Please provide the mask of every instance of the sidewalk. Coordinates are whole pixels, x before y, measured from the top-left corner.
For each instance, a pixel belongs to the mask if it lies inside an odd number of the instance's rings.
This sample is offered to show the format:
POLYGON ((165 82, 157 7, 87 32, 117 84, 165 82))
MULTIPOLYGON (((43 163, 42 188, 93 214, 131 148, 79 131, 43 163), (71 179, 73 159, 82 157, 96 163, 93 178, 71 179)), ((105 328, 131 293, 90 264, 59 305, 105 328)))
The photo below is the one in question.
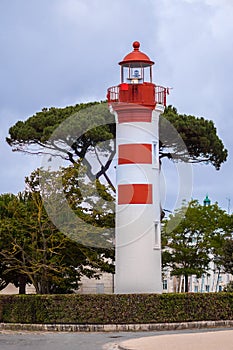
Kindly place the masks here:
POLYGON ((189 350, 233 350, 233 330, 226 330, 222 331, 217 331, 196 333, 184 334, 159 335, 157 336, 134 339, 125 341, 119 344, 119 349, 124 350, 189 350))

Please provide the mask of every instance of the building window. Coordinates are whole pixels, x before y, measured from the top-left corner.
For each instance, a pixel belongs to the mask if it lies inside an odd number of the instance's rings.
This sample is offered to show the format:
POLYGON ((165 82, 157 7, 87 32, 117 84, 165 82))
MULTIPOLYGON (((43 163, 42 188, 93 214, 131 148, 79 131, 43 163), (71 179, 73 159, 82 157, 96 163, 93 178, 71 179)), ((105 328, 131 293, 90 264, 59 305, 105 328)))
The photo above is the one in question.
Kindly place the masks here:
POLYGON ((104 294, 104 283, 97 283, 96 286, 96 294, 104 294))
POLYGON ((163 290, 167 290, 168 289, 168 285, 167 280, 166 278, 164 281, 163 279, 163 290))
POLYGON ((160 222, 156 221, 154 223, 154 249, 160 249, 160 228, 159 223, 160 222))
POLYGON ((208 292, 210 292, 210 286, 208 285, 205 286, 205 291, 208 292))
POLYGON ((197 293, 198 291, 198 286, 194 286, 194 292, 197 293))
POLYGON ((219 292, 222 292, 222 286, 220 284, 219 288, 219 292))
POLYGON ((158 167, 159 163, 158 145, 159 144, 155 141, 153 141, 152 144, 152 166, 154 167, 158 167))

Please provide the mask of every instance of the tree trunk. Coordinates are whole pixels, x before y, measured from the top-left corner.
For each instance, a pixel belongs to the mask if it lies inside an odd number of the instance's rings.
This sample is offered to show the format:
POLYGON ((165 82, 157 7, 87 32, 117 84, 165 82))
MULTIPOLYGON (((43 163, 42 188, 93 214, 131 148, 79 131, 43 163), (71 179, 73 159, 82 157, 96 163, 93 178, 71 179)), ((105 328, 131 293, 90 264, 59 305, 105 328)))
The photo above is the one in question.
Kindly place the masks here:
POLYGON ((19 294, 26 294, 26 279, 28 279, 24 276, 20 276, 19 279, 19 294))
POLYGON ((188 275, 184 275, 185 289, 186 294, 189 290, 188 282, 188 278, 189 276, 188 275))

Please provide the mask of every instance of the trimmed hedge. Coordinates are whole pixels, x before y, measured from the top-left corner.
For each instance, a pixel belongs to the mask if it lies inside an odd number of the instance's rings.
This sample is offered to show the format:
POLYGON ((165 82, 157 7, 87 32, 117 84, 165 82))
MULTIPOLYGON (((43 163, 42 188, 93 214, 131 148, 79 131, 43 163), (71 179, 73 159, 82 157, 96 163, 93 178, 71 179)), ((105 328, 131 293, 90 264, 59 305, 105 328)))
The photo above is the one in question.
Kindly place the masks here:
POLYGON ((123 324, 146 323, 156 323, 173 322, 233 320, 233 293, 185 293, 183 294, 141 294, 119 295, 30 295, 0 295, 0 322, 9 323, 46 323, 59 324, 63 323, 70 324, 123 324))

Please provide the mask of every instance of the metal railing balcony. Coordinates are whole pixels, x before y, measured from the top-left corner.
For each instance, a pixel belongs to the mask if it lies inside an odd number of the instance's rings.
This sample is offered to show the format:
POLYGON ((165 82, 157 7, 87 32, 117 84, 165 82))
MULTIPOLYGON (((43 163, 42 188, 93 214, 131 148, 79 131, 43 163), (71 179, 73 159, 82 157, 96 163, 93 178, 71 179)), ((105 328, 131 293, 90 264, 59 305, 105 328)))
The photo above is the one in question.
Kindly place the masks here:
POLYGON ((109 103, 120 102, 129 103, 133 103, 150 107, 155 107, 156 103, 161 105, 166 106, 167 88, 150 83, 136 84, 128 84, 124 83, 117 86, 109 87, 107 94, 107 98, 109 103))

